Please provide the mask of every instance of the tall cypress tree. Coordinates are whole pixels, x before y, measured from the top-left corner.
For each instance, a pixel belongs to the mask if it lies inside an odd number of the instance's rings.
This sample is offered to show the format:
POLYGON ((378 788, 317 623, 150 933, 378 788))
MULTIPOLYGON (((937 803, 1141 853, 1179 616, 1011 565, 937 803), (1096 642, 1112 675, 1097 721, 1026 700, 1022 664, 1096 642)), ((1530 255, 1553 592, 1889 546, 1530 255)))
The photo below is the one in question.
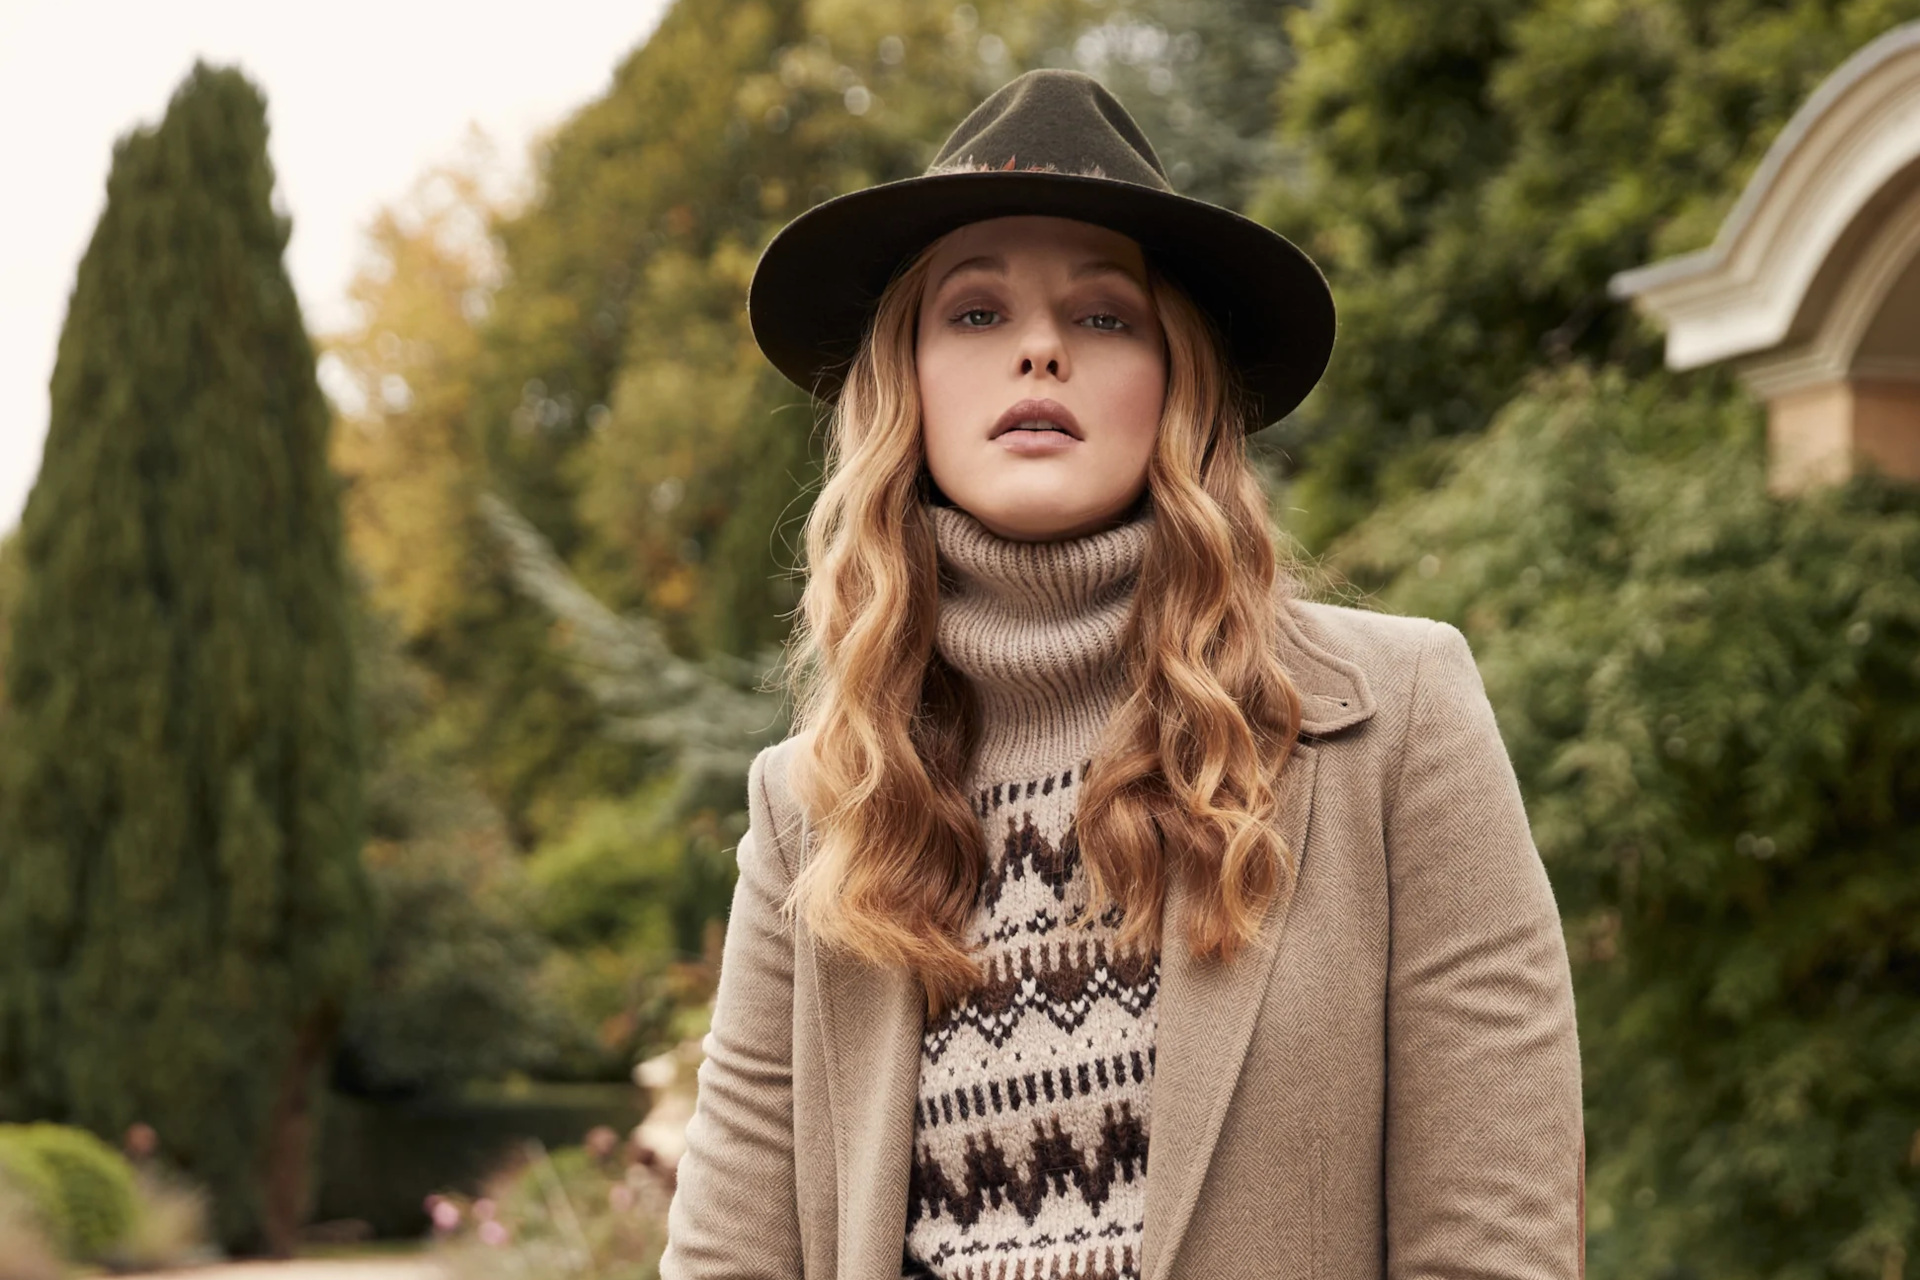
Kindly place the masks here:
POLYGON ((264 99, 239 70, 195 64, 157 127, 136 129, 116 142, 103 213, 79 269, 52 376, 50 435, 20 530, 24 572, 4 681, 10 706, 0 777, 0 1118, 51 1117, 115 1137, 134 1120, 154 1124, 167 1152, 215 1191, 217 1234, 232 1251, 285 1253, 310 1198, 307 1169, 322 1069, 368 950, 369 893, 361 866, 361 756, 337 488, 324 454, 328 419, 308 335, 282 259, 291 221, 273 209, 264 99))

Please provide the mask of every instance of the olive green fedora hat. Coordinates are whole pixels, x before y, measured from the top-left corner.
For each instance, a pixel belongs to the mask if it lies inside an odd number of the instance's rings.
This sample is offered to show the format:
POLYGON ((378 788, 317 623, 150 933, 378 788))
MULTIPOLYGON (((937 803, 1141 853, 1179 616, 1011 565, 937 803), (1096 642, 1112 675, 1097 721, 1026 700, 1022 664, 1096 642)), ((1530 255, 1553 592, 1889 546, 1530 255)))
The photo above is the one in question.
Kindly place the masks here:
POLYGON ((1119 101, 1093 77, 1070 69, 1029 70, 991 94, 959 124, 922 175, 853 191, 816 205, 787 224, 762 251, 747 293, 750 327, 761 350, 785 377, 822 400, 833 401, 885 285, 919 250, 949 231, 978 220, 1014 215, 1048 214, 1101 225, 1133 237, 1158 267, 1174 277, 1217 324, 1254 403, 1253 429, 1278 420, 1296 407, 1320 378, 1331 354, 1336 326, 1332 294, 1322 273, 1306 254, 1276 232, 1223 207, 1174 192, 1151 145, 1119 101))

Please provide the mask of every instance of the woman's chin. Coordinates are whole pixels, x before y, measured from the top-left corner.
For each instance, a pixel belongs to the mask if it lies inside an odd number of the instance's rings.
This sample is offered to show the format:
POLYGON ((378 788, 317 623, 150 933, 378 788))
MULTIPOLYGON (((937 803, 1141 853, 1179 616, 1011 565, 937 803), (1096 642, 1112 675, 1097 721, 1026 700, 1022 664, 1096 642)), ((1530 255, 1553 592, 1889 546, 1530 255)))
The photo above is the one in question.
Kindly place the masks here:
POLYGON ((1104 503, 1085 494, 1073 492, 1070 486, 1038 486, 1008 485, 974 496, 974 502, 955 495, 954 502, 999 537, 1023 541, 1052 541, 1081 535, 1112 525, 1129 504, 1121 498, 1104 503))

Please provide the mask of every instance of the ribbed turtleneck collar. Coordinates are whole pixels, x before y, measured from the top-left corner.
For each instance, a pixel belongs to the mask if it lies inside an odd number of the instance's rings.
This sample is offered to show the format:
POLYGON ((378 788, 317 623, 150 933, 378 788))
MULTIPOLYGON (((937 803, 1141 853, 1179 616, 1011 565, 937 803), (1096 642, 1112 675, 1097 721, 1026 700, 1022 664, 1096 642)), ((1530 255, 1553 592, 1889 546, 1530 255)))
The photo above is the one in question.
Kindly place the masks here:
POLYGON ((1051 542, 1027 542, 1000 537, 959 507, 929 507, 945 577, 936 646, 947 662, 968 678, 979 697, 983 736, 972 772, 972 784, 1030 778, 1084 761, 1125 691, 1125 657, 1120 648, 1153 520, 1151 505, 1146 503, 1129 521, 1096 533, 1051 542))

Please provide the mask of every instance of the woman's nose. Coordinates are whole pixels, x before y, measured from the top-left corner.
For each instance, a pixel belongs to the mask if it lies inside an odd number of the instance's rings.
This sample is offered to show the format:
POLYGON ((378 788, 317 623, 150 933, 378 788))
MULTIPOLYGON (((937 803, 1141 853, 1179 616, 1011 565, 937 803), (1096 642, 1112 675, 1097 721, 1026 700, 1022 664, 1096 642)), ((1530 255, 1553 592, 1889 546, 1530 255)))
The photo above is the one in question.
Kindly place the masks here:
POLYGON ((1069 361, 1064 337, 1056 319, 1049 315, 1034 317, 1023 327, 1017 352, 1019 375, 1023 377, 1043 368, 1056 379, 1063 380, 1069 376, 1069 361))

